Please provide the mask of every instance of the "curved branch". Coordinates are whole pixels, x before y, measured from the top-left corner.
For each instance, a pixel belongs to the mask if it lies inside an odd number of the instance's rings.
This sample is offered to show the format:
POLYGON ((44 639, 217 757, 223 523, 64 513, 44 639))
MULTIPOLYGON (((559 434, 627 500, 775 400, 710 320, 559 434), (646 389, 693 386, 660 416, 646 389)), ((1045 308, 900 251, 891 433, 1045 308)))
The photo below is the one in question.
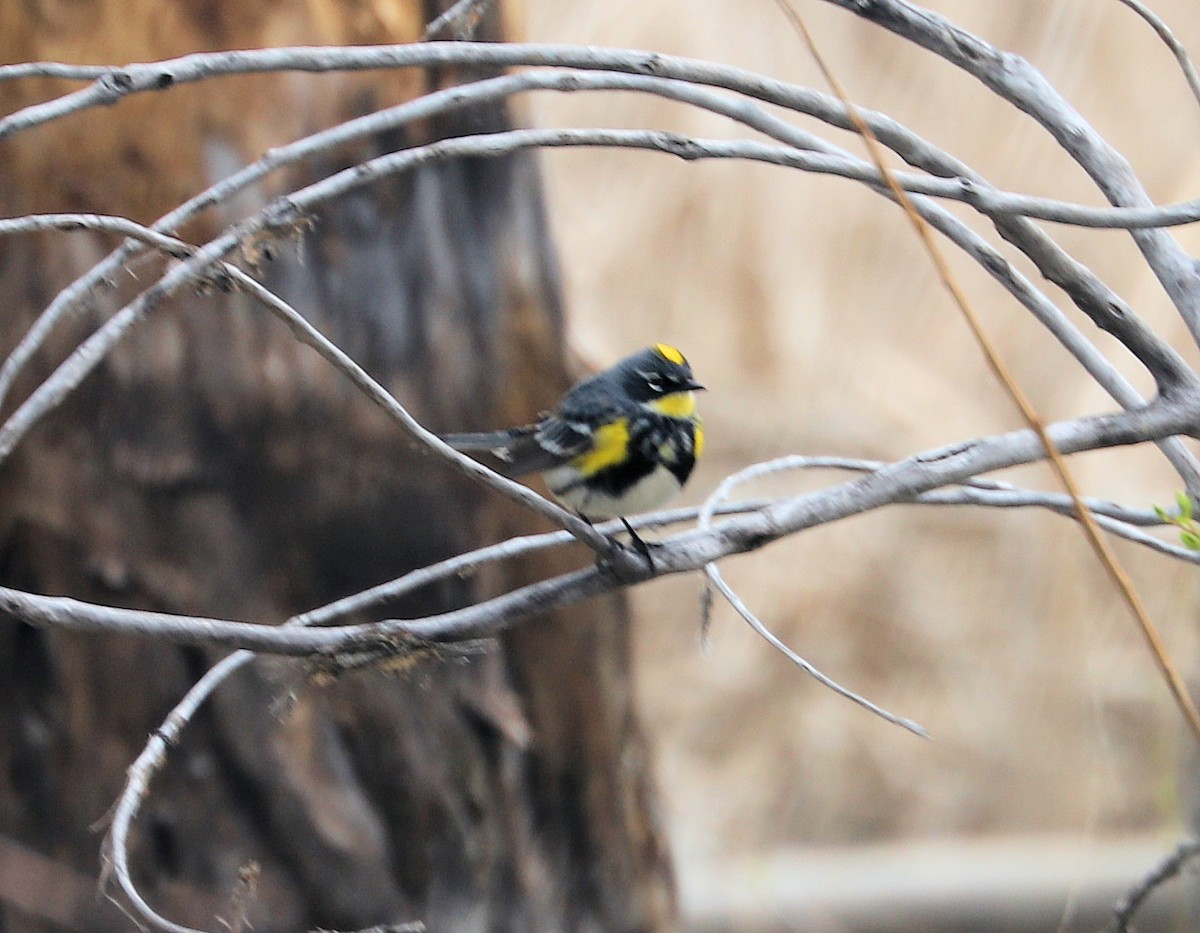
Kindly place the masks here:
POLYGON ((1172 53, 1177 61, 1195 100, 1200 104, 1200 77, 1197 73, 1187 49, 1175 36, 1164 20, 1138 0, 1117 0, 1139 15, 1151 27, 1172 53))
MULTIPOLYGON (((808 113, 844 129, 853 128, 840 103, 827 96, 735 68, 649 52, 519 44, 510 45, 436 42, 407 46, 383 46, 330 49, 294 48, 199 54, 111 71, 88 88, 20 111, 0 120, 0 137, 88 108, 114 102, 122 97, 222 75, 295 70, 317 72, 387 68, 480 64, 494 67, 553 66, 612 71, 660 77, 723 88, 808 113)), ((862 3, 857 0, 827 0, 873 20, 954 61, 1036 116, 1065 144, 1080 138, 1072 152, 1095 176, 1101 169, 1116 172, 1120 196, 1105 190, 1113 204, 1149 206, 1149 201, 1126 165, 1029 65, 1015 56, 1002 57, 991 47, 940 18, 899 2, 862 3), (1022 84, 1004 78, 1003 67, 1020 68, 1022 84), (977 64, 972 56, 987 60, 988 68, 977 64), (1085 161, 1078 149, 1087 156, 1105 156, 1085 161)), ((1045 275, 1062 285, 1098 325, 1119 335, 1130 326, 1131 311, 1108 292, 1093 275, 1034 230, 1026 229, 1004 234, 1019 239, 1045 275)), ((1178 305, 1187 300, 1188 290, 1200 297, 1185 257, 1160 231, 1134 233, 1152 265, 1178 305)), ((915 164, 939 157, 884 115, 860 111, 879 140, 915 164)))
MULTIPOLYGON (((795 665, 827 688, 885 720, 924 738, 930 737, 927 730, 915 721, 896 715, 837 682, 790 648, 759 619, 725 580, 715 562, 708 562, 702 569, 709 586, 716 589, 735 611, 758 635, 795 665)), ((783 461, 778 460, 751 466, 725 478, 706 500, 700 512, 698 525, 701 530, 710 530, 715 510, 726 501, 736 487, 768 473, 778 472, 783 461)), ((704 617, 708 619, 708 590, 706 590, 704 617)))
MULTIPOLYGON (((938 14, 902 0, 824 0, 884 28, 945 59, 1033 118, 1085 170, 1112 205, 1146 206, 1153 204, 1126 158, 1113 148, 1029 61, 1014 53, 1001 51, 938 14)), ((1136 244, 1187 325, 1195 342, 1200 345, 1200 274, 1193 259, 1164 231, 1152 229, 1130 231, 1136 244)))
MULTIPOLYGON (((225 232, 167 273, 161 281, 115 315, 76 349, 51 377, 37 389, 0 429, 0 461, 8 456, 25 433, 50 410, 60 404, 140 318, 154 310, 162 300, 185 283, 202 275, 247 239, 275 230, 288 228, 317 205, 382 176, 453 155, 493 156, 528 146, 582 145, 633 146, 667 152, 688 159, 714 157, 754 158, 779 164, 830 167, 829 156, 746 141, 702 141, 654 131, 609 131, 524 130, 478 137, 461 137, 382 156, 336 174, 279 199, 258 214, 225 232)), ((423 428, 385 391, 333 345, 321 338, 306 320, 244 275, 246 287, 261 289, 260 299, 289 318, 290 326, 340 366, 412 436, 436 452, 462 472, 489 485, 511 499, 524 504, 570 531, 599 554, 611 557, 623 572, 636 573, 631 555, 612 546, 587 525, 520 484, 507 480, 443 444, 437 437, 423 428)))
POLYGON ((102 888, 112 874, 142 918, 168 933, 204 933, 195 929, 179 925, 158 914, 143 898, 131 878, 128 865, 128 835, 135 815, 148 790, 151 779, 165 764, 169 749, 178 742, 179 736, 208 696, 233 673, 253 660, 255 655, 248 651, 239 651, 224 658, 205 673, 180 701, 150 738, 143 750, 127 771, 126 783, 113 809, 112 822, 102 847, 104 870, 101 877, 102 888))
MULTIPOLYGON (((346 140, 476 101, 541 87, 557 90, 628 88, 680 100, 717 112, 802 148, 846 158, 839 173, 866 181, 875 176, 870 165, 741 101, 731 101, 698 87, 678 85, 678 81, 703 81, 815 116, 837 127, 852 125, 837 100, 734 69, 695 68, 687 59, 665 59, 655 69, 673 75, 672 81, 620 74, 525 74, 493 79, 432 94, 423 99, 344 124, 276 150, 168 214, 153 229, 166 231, 279 167, 346 140)), ((878 137, 908 160, 938 174, 955 176, 948 186, 923 188, 938 196, 961 198, 994 218, 999 231, 1032 258, 1044 274, 1068 291, 1079 307, 1101 327, 1114 333, 1150 370, 1162 387, 1189 378, 1190 372, 1171 348, 1156 338, 1120 299, 1027 220, 1008 216, 1007 210, 1030 209, 1051 216, 1099 223, 1103 218, 1092 209, 997 192, 971 171, 883 115, 862 112, 878 137)), ((1067 320, 995 251, 952 216, 922 202, 918 205, 923 215, 983 264, 986 269, 1038 317, 1123 407, 1136 407, 1143 400, 1067 320)), ((20 368, 72 304, 113 273, 135 252, 123 247, 59 295, 0 369, 0 401, 20 368)), ((1200 470, 1191 454, 1174 442, 1165 442, 1164 450, 1190 490, 1200 490, 1200 470)), ((588 49, 583 58, 601 61, 613 69, 630 68, 630 52, 588 49)), ((228 73, 262 67, 258 53, 238 53, 237 62, 224 55, 218 63, 228 73)), ((383 47, 374 49, 328 49, 329 53, 352 52, 347 67, 362 63, 361 52, 395 51, 412 47, 383 47)), ((1117 219, 1149 222, 1157 209, 1147 208, 1117 219)), ((493 58, 497 47, 457 44, 486 58, 493 58)), ((1167 216, 1190 217, 1191 206, 1164 209, 1167 216)), ((568 48, 535 47, 547 54, 579 52, 568 48)), ((277 54, 266 65, 283 67, 277 54)), ((831 162, 820 170, 839 171, 831 162)), ((915 185, 930 181, 917 175, 915 185)), ((314 50, 267 50, 300 53, 314 50)), ((687 144, 674 147, 682 155, 687 144)))
MULTIPOLYGON (((285 229, 320 204, 380 178, 430 162, 463 156, 494 157, 524 148, 590 146, 626 147, 662 152, 685 159, 736 158, 835 174, 880 185, 875 169, 834 156, 749 141, 700 140, 658 131, 628 130, 518 130, 501 133, 454 138, 382 156, 338 173, 283 197, 213 241, 112 318, 79 348, 54 377, 42 385, 0 429, 0 462, 34 422, 62 400, 141 316, 153 310, 161 300, 248 240, 267 231, 285 229)), ((1032 287, 970 231, 943 213, 933 218, 937 226, 961 244, 1013 292, 1038 309, 1044 321, 1054 317, 1056 334, 1061 320, 1033 297, 1032 287)), ((1141 403, 1141 398, 1112 387, 1116 371, 1095 353, 1086 353, 1078 343, 1067 344, 1090 364, 1089 368, 1126 406, 1141 403)), ((1171 371, 1183 383, 1186 366, 1155 338, 1152 354, 1141 343, 1133 346, 1154 362, 1154 372, 1171 371)), ((936 190, 944 183, 915 175, 904 178, 917 190, 936 190)))
POLYGON ((216 266, 239 282, 283 318, 296 333, 349 376, 361 390, 412 437, 456 469, 571 532, 576 538, 623 570, 636 562, 632 554, 613 548, 612 543, 579 518, 550 502, 528 487, 500 475, 450 447, 423 426, 379 384, 287 304, 239 270, 222 265, 221 259, 255 234, 293 224, 294 206, 287 198, 213 240, 164 275, 160 281, 112 317, 75 350, 0 427, 0 463, 5 459, 28 430, 69 395, 139 320, 157 308, 162 301, 187 282, 203 276, 216 266))
POLYGON ((175 258, 183 258, 191 254, 194 248, 176 238, 165 235, 127 218, 119 216, 78 213, 60 214, 34 214, 11 218, 0 218, 0 236, 9 236, 47 230, 103 232, 117 234, 141 243, 175 258))

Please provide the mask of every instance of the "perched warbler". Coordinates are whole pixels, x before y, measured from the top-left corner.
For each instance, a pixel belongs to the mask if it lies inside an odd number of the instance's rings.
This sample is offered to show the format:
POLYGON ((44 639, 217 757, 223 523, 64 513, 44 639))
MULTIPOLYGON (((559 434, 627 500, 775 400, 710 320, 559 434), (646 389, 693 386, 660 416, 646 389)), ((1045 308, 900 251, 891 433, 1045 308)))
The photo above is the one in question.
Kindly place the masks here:
POLYGON ((573 386, 552 410, 532 424, 489 433, 448 435, 443 440, 463 452, 488 452, 502 462, 500 472, 512 477, 541 472, 555 497, 586 520, 604 520, 656 509, 678 493, 690 475, 705 443, 694 392, 705 388, 695 381, 689 364, 678 348, 658 343, 573 386))

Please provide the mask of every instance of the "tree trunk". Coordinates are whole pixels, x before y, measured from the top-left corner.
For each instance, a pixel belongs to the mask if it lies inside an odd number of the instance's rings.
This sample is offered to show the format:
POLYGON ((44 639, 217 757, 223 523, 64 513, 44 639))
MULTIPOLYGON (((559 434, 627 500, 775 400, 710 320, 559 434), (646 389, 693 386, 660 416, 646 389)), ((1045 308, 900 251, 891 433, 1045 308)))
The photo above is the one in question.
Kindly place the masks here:
MULTIPOLYGON (((626 603, 609 597, 532 621, 478 657, 424 663, 404 672, 358 671, 318 685, 299 663, 264 659, 223 686, 173 751, 136 824, 133 871, 149 901, 170 919, 211 930, 242 913, 255 930, 351 929, 420 918, 431 931, 669 930, 674 926, 674 897, 630 685, 626 603), (238 875, 253 861, 259 868, 240 897, 238 875)), ((0 472, 0 583, 129 607, 272 622, 502 536, 531 530, 535 523, 414 450, 394 425, 248 298, 218 293, 181 295, 143 321, 68 402, 34 430, 0 472)), ((300 244, 276 244, 265 282, 350 353, 432 429, 463 430, 520 421, 549 405, 567 383, 556 275, 534 157, 436 164, 344 197, 320 213, 300 244)), ((0 931, 132 929, 113 907, 80 891, 99 874, 99 823, 148 735, 216 654, 143 640, 58 633, 0 620, 0 931)), ((275 144, 418 93, 450 76, 409 71, 347 75, 281 74, 184 86, 65 119, 0 142, 0 208, 5 216, 66 209, 121 214, 146 223, 275 144)), ((165 4, 144 0, 35 0, 0 5, 2 60, 140 61, 200 50, 286 44, 412 42, 439 9, 420 3, 236 0, 165 4)), ((0 250, 0 345, 9 350, 56 293, 115 246, 114 238, 78 232, 11 239, 0 250)), ((20 384, 7 412, 89 331, 153 279, 155 263, 142 260, 61 327, 20 384)), ((388 616, 448 608, 589 559, 577 552, 517 561, 388 607, 388 616)), ((504 109, 487 107, 350 149, 289 176, 288 183, 433 137, 505 127, 504 109)), ((273 183, 182 232, 196 243, 280 189, 273 183)), ((56 82, 0 83, 4 113, 66 89, 56 82)), ((483 38, 501 33, 496 12, 483 21, 483 38)))

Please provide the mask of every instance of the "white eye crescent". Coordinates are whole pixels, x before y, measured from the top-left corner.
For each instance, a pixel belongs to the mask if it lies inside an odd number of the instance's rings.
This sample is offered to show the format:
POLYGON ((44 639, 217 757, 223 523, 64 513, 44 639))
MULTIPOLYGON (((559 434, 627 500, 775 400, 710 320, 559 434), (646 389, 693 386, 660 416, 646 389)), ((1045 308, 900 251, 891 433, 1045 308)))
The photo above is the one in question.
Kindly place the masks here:
POLYGON ((643 378, 648 389, 655 394, 661 394, 664 390, 663 383, 656 373, 644 371, 638 371, 638 375, 643 378))

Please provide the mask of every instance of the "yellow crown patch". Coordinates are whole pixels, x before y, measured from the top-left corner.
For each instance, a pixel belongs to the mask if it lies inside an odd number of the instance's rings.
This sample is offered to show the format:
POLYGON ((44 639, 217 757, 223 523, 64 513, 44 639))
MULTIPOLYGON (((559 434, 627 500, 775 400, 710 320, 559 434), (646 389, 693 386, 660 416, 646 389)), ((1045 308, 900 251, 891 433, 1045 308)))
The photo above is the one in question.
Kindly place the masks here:
POLYGON ((682 353, 675 347, 661 343, 657 343, 654 348, 660 355, 669 361, 677 365, 686 365, 686 360, 682 353))

